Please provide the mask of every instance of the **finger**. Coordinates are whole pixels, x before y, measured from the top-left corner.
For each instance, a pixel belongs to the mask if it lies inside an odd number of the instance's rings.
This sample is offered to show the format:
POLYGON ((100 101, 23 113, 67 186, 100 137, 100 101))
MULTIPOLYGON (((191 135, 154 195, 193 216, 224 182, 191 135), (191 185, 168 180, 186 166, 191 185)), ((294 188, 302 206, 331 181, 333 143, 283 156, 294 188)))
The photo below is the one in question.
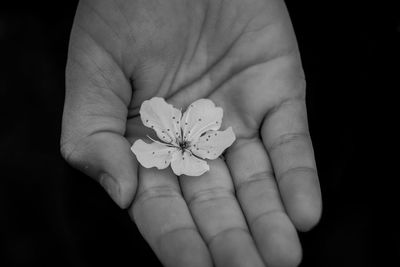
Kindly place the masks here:
POLYGON ((182 197, 176 175, 172 173, 170 168, 161 171, 154 168, 148 169, 140 167, 138 192, 130 211, 131 216, 137 225, 140 231, 160 260, 165 266, 180 267, 201 266, 203 267, 212 266, 212 262, 206 246, 196 228, 185 201, 182 197))
POLYGON ((70 36, 75 42, 70 51, 66 74, 66 93, 61 140, 61 151, 66 160, 75 167, 81 170, 101 183, 118 205, 124 208, 131 203, 136 187, 136 178, 137 168, 134 157, 131 151, 129 142, 123 137, 125 130, 127 110, 131 95, 131 87, 124 74, 110 56, 91 41, 82 37, 70 36))
POLYGON ((291 219, 299 230, 307 230, 314 226, 320 218, 322 206, 321 196, 316 167, 313 150, 307 124, 306 106, 303 100, 297 99, 284 102, 267 116, 262 127, 262 137, 272 162, 276 178, 285 207, 291 219))
POLYGON ((137 166, 130 150, 130 143, 121 136, 111 133, 97 133, 89 137, 83 139, 71 150, 64 145, 64 156, 69 163, 86 174, 92 177, 100 183, 109 194, 114 201, 122 208, 127 208, 132 201, 133 196, 136 189, 136 170, 137 166))
POLYGON ((295 228, 286 214, 282 205, 270 162, 268 156, 262 143, 257 137, 252 139, 239 139, 227 152, 226 157, 228 165, 232 174, 236 189, 236 193, 259 251, 268 266, 297 266, 301 259, 301 248, 295 228))
POLYGON ((236 200, 230 175, 225 163, 220 159, 209 162, 210 166, 210 171, 199 177, 184 176, 180 177, 180 182, 183 193, 192 215, 202 235, 210 250, 216 266, 264 266, 261 258, 256 249, 254 242, 251 237, 241 210, 236 200))

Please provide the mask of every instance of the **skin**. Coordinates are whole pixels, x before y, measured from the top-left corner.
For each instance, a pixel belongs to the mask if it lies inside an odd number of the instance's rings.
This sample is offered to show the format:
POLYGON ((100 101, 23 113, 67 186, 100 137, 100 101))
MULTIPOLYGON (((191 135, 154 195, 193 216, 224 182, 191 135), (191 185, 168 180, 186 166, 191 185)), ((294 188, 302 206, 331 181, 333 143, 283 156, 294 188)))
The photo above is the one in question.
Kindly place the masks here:
POLYGON ((61 152, 68 162, 100 182, 118 205, 128 209, 132 219, 157 256, 165 266, 297 266, 301 260, 301 248, 296 230, 307 231, 317 223, 321 214, 321 197, 313 151, 308 129, 305 101, 305 80, 294 32, 284 3, 280 0, 133 0, 129 1, 87 0, 79 3, 71 35, 66 74, 66 94, 61 142, 61 152), (225 152, 225 159, 209 161, 210 171, 200 177, 176 177, 169 168, 162 170, 141 168, 130 149, 133 141, 150 132, 141 124, 138 114, 141 102, 154 96, 161 96, 176 107, 184 109, 197 98, 209 98, 224 110, 222 129, 232 126, 237 138, 236 142, 225 152))

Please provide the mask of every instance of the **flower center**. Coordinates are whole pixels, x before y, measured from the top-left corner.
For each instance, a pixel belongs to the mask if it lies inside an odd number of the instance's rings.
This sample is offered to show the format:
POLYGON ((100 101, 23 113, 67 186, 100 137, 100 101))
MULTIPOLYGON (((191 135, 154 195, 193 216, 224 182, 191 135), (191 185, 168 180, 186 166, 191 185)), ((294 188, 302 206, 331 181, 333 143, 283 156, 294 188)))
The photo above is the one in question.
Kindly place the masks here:
POLYGON ((185 141, 183 141, 179 143, 179 147, 183 150, 184 150, 189 147, 190 143, 189 145, 189 142, 185 141))

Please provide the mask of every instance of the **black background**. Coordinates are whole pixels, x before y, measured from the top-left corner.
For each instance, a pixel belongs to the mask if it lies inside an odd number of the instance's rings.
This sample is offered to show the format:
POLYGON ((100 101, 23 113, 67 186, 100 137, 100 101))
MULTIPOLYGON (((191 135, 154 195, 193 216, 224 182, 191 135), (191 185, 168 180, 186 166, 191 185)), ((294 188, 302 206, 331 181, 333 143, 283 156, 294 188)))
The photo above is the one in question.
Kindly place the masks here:
MULTIPOLYGON (((396 107, 389 103, 400 88, 396 75, 400 75, 400 17, 396 8, 380 0, 372 4, 365 1, 314 1, 287 1, 299 44, 307 80, 307 99, 311 134, 313 139, 323 194, 324 210, 320 224, 310 232, 300 234, 304 250, 303 266, 388 266, 392 260, 398 261, 400 254, 400 221, 394 216, 399 212, 395 172, 389 170, 397 168, 391 164, 389 155, 379 148, 392 148, 397 136, 393 127, 399 120, 388 118, 396 107)), ((138 232, 125 211, 119 209, 95 182, 69 167, 59 155, 59 141, 64 91, 64 73, 69 35, 77 1, 17 1, 0 3, 0 248, 0 266, 159 266, 158 261, 138 232)))

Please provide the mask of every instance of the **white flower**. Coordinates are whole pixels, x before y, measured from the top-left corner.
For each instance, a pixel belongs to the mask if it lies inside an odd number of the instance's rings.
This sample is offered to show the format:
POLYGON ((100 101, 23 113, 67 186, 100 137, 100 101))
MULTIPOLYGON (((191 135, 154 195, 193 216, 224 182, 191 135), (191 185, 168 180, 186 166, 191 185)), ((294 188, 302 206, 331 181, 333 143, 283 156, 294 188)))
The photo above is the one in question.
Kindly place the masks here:
POLYGON ((212 101, 207 99, 200 99, 194 102, 190 105, 182 116, 181 111, 166 103, 163 98, 155 97, 151 99, 143 102, 140 111, 141 120, 145 126, 153 129, 161 141, 157 141, 152 139, 153 143, 149 144, 140 139, 135 142, 131 148, 141 165, 147 168, 155 167, 159 169, 166 169, 171 163, 171 168, 176 175, 180 175, 199 176, 210 169, 205 159, 213 160, 220 156, 226 148, 230 146, 235 140, 235 136, 231 127, 223 131, 218 131, 221 125, 223 114, 222 108, 216 107, 212 101))

